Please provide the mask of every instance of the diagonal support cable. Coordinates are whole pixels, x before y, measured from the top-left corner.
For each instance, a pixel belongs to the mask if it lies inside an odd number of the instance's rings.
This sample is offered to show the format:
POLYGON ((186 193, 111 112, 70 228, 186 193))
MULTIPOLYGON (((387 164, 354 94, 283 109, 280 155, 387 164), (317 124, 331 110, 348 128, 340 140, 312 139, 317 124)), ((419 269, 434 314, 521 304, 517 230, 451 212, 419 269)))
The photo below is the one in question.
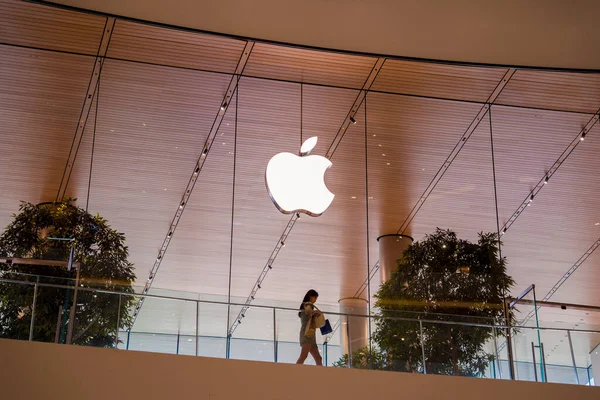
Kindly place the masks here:
POLYGON ((542 189, 572 153, 578 145, 580 145, 590 131, 599 120, 600 108, 590 119, 587 123, 562 153, 542 178, 538 182, 533 189, 529 192, 527 196, 503 226, 501 231, 501 235, 505 235, 507 231, 518 218, 527 208, 542 189))
POLYGON ((397 232, 397 234, 404 234, 417 214, 420 210, 429 196, 448 170, 451 165, 484 118, 490 109, 491 106, 496 100, 502 91, 515 73, 516 69, 510 67, 505 74, 489 97, 487 101, 481 108, 467 129, 458 141, 423 193, 397 232))
MULTIPOLYGON (((176 210, 152 268, 147 279, 143 290, 143 294, 147 294, 161 265, 163 259, 179 223, 200 174, 211 149, 215 138, 217 135, 229 105, 237 89, 239 79, 247 63, 255 43, 248 40, 242 52, 234 73, 231 79, 209 133, 198 158, 176 210)), ((143 304, 145 298, 141 297, 135 308, 133 316, 134 323, 143 304)))
POLYGON ((61 180, 55 201, 60 201, 64 199, 68 185, 75 163, 76 158, 79 150, 85 129, 92 107, 93 100, 98 86, 98 82, 108 49, 113 32, 116 19, 113 16, 106 19, 102 36, 98 48, 88 86, 71 146, 69 154, 61 180))
MULTIPOLYGON (((576 271, 594 252, 600 245, 600 237, 591 247, 587 249, 585 253, 575 262, 555 284, 542 299, 541 301, 549 301, 550 299, 558 290, 576 271)), ((533 317, 535 313, 540 307, 535 310, 531 310, 519 324, 523 326, 533 317)))
MULTIPOLYGON (((238 315, 233 321, 227 335, 232 336, 235 330, 241 323, 256 296, 256 293, 260 290, 267 275, 272 268, 277 256, 283 247, 292 229, 300 217, 299 213, 294 213, 290 219, 261 272, 241 310, 238 315)), ((326 153, 326 158, 331 159, 348 129, 351 125, 355 123, 355 116, 364 100, 366 95, 370 89, 385 61, 385 58, 378 58, 374 64, 370 72, 357 96, 326 153)))
MULTIPOLYGON (((466 143, 489 111, 492 104, 494 103, 515 73, 516 69, 510 67, 506 72, 477 114, 467 129, 458 141, 440 168, 439 168, 434 177, 417 202, 397 232, 397 234, 403 234, 425 202, 428 197, 447 171, 466 143)), ((362 295, 366 289, 370 281, 380 269, 380 260, 378 260, 371 270, 370 276, 364 281, 356 292, 355 297, 362 295)), ((332 332, 328 337, 327 342, 339 328, 340 321, 338 320, 334 326, 332 332)))

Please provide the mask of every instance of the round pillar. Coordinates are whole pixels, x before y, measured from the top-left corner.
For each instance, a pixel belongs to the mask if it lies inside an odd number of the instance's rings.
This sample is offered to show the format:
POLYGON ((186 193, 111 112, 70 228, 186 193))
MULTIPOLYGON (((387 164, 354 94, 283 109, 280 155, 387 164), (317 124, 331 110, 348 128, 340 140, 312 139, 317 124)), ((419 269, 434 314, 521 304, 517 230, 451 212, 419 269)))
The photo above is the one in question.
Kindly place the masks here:
POLYGON ((351 316, 341 315, 340 327, 341 339, 343 354, 351 354, 355 351, 368 346, 369 331, 368 312, 368 300, 361 298, 355 298, 344 298, 339 300, 340 309, 340 313, 345 314, 351 314, 351 316))
POLYGON ((390 234, 386 235, 383 235, 377 238, 379 245, 379 253, 380 267, 382 283, 387 281, 391 276, 392 272, 398 268, 398 260, 402 258, 405 250, 413 243, 414 239, 410 236, 397 234, 390 234))

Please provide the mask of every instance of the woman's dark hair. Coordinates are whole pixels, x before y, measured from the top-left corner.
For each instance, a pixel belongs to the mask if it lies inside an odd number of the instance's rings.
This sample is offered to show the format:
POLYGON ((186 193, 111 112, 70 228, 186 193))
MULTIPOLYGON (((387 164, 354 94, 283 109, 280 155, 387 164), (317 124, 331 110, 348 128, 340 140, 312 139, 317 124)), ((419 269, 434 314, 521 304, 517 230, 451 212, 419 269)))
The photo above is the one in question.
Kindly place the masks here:
MULTIPOLYGON (((318 297, 319 295, 317 291, 313 289, 310 289, 305 295, 301 304, 299 308, 300 310, 304 310, 304 304, 308 302, 310 302, 310 298, 313 297, 318 297)), ((301 313, 299 311, 298 316, 301 317, 301 313)))

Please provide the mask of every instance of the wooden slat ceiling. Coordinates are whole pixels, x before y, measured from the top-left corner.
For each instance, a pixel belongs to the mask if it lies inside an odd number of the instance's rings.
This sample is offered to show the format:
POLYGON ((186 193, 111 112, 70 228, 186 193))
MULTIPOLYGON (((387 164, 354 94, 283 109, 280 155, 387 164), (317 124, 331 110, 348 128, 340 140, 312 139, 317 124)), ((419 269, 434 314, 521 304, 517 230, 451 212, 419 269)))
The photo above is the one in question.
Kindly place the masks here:
MULTIPOLYGON (((541 296, 545 295, 559 279, 600 236, 600 218, 596 190, 600 184, 600 179, 596 173, 600 165, 600 143, 597 139, 600 135, 600 131, 597 127, 589 134, 591 138, 581 143, 535 199, 532 206, 528 207, 504 238, 505 246, 504 252, 510 263, 510 271, 521 287, 535 282, 541 296)), ((596 305, 600 304, 599 290, 587 290, 598 284, 598 279, 594 278, 598 258, 596 254, 583 264, 580 268, 554 296, 551 300, 596 305)))
POLYGON ((253 49, 251 57, 244 73, 249 76, 300 82, 361 89, 368 75, 376 62, 375 58, 357 56, 338 53, 308 50, 257 43, 253 49))
POLYGON ((497 104, 505 104, 548 109, 553 110, 562 110, 575 112, 594 113, 599 109, 600 91, 600 74, 567 73, 547 71, 521 70, 516 72, 512 79, 497 100, 497 104))
MULTIPOLYGON (((319 289, 323 303, 335 306, 339 298, 354 294, 378 258, 376 237, 398 230, 434 176, 507 69, 387 60, 367 97, 367 160, 365 164, 364 107, 359 111, 332 158, 334 166, 326 174, 327 184, 337 196, 329 210, 320 218, 300 218, 256 299, 264 302, 294 304, 310 286, 319 289), (367 231, 371 254, 367 261, 367 231)), ((156 288, 222 297, 228 294, 231 274, 231 296, 243 303, 290 218, 276 211, 266 192, 263 171, 269 159, 280 151, 297 152, 300 145, 300 81, 303 85, 303 137, 319 136, 315 154, 325 154, 377 59, 373 58, 256 43, 240 82, 239 104, 231 103, 154 284, 156 288), (237 150, 233 146, 236 105, 238 109, 237 150), (233 217, 233 245, 230 265, 232 213, 233 217)), ((117 230, 125 232, 140 284, 144 284, 214 120, 245 42, 117 20, 101 79, 89 211, 102 213, 117 230)), ((55 200, 83 102, 106 18, 8 0, 0 0, 0 135, 3 154, 1 160, 0 224, 7 225, 20 200, 35 202, 55 200)), ((518 70, 492 108, 500 224, 504 223, 600 106, 600 74, 518 70)), ((594 127, 504 237, 503 254, 508 257, 509 271, 517 281, 514 294, 535 282, 540 296, 546 293, 600 236, 600 208, 595 191, 599 186, 600 128, 594 127)), ((461 237, 474 240, 480 231, 496 231, 496 221, 489 120, 481 123, 406 230, 418 240, 438 227, 454 229, 461 237)), ((600 283, 593 275, 600 256, 594 253, 552 299, 600 305, 600 283)), ((193 314, 162 302, 147 302, 135 330, 194 330, 193 314)), ((86 204, 93 137, 94 101, 67 192, 86 204)), ((203 326, 206 334, 223 334, 223 309, 206 310, 201 318, 218 320, 214 327, 203 326)), ((593 326, 600 318, 588 315, 587 326, 593 326)), ((241 328, 247 337, 257 336, 251 328, 241 328)))
POLYGON ((374 90, 412 95, 485 102, 506 72, 506 68, 480 68, 415 62, 399 60, 386 60, 373 87, 374 90))
MULTIPOLYGON (((219 107, 220 100, 229 80, 226 75, 171 69, 111 60, 107 60, 104 65, 100 84, 99 107, 89 210, 105 216, 116 230, 126 233, 131 255, 130 260, 135 264, 140 277, 147 276, 181 198, 183 190, 191 174, 219 107)), ((82 162, 76 165, 66 193, 81 200, 86 198, 89 166, 82 162)), ((91 153, 92 136, 89 127, 93 125, 90 119, 81 150, 82 161, 91 153)))
POLYGON ((0 226, 4 227, 12 220, 11 215, 17 212, 21 200, 35 203, 55 200, 79 117, 93 65, 93 59, 74 55, 53 53, 2 46, 0 50, 0 116, 2 156, 0 158, 0 226))
POLYGON ((214 36, 201 36, 193 33, 171 29, 164 29, 153 26, 119 20, 115 25, 108 53, 109 57, 124 59, 156 64, 163 64, 187 68, 229 73, 233 73, 245 44, 243 41, 214 36))
POLYGON ((51 8, 18 0, 1 0, 0 5, 0 42, 71 52, 95 55, 98 50, 106 19, 102 17, 51 8))

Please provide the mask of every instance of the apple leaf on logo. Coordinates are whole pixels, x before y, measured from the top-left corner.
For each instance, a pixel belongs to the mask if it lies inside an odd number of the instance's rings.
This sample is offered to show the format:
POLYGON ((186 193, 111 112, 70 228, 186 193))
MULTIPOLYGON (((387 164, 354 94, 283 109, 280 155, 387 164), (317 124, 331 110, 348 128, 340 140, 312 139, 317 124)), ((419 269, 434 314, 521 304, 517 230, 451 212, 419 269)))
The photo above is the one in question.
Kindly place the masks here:
POLYGON ((318 138, 316 136, 308 139, 302 144, 300 151, 300 155, 302 156, 307 155, 313 150, 317 143, 318 138))

